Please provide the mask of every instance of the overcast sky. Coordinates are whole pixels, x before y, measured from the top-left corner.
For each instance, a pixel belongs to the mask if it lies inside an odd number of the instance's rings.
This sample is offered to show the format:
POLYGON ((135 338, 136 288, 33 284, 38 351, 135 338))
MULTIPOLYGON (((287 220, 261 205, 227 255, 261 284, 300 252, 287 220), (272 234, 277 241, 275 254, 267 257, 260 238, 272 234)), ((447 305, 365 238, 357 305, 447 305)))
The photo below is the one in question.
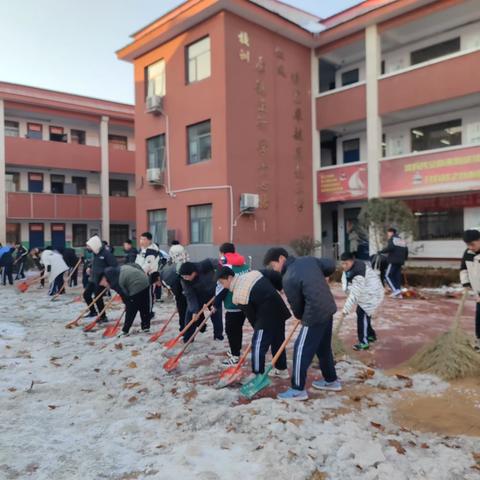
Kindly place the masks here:
MULTIPOLYGON (((129 35, 181 3, 181 0, 0 0, 0 81, 18 83, 124 102, 133 102, 133 70, 130 64, 117 60, 114 52, 129 42, 129 35)), ((283 0, 291 4, 320 16, 325 17, 356 4, 360 0, 283 0)))

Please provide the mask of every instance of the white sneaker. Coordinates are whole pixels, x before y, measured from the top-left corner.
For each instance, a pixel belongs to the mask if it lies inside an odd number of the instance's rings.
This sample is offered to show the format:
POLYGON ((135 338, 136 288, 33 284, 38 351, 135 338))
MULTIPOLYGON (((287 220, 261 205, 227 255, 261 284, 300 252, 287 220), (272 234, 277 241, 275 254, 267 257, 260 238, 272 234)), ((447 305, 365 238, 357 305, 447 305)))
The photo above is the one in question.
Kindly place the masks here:
POLYGON ((117 336, 117 338, 127 337, 130 336, 130 332, 126 333, 122 331, 123 332, 120 332, 117 336))
POLYGON ((288 369, 281 370, 279 369, 273 368, 268 374, 269 377, 274 377, 283 379, 287 379, 291 377, 290 376, 288 370, 288 369))
POLYGON ((238 364, 240 358, 239 356, 235 356, 230 353, 228 353, 227 356, 227 358, 222 361, 222 364, 225 366, 234 366, 238 364))

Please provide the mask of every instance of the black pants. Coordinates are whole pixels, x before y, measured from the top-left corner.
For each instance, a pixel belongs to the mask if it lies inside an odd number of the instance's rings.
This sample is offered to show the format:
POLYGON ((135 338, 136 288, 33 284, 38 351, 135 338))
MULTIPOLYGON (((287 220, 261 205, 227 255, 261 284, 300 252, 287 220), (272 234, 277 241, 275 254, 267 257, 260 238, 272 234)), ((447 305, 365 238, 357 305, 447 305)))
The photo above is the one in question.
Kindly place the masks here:
MULTIPOLYGON (((58 293, 62 287, 64 282, 63 273, 60 273, 54 280, 51 284, 49 290, 48 295, 52 296, 58 293)), ((64 292, 65 291, 61 292, 64 293, 64 292)))
POLYGON ((18 263, 17 270, 16 280, 23 279, 27 278, 26 277, 24 273, 25 260, 24 262, 23 260, 18 263))
POLYGON ((476 313, 475 328, 476 338, 479 339, 480 339, 480 303, 477 303, 476 306, 476 313))
POLYGON ((227 311, 225 315, 225 329, 226 333, 229 343, 231 354, 234 356, 240 356, 241 350, 242 349, 243 329, 244 323, 246 318, 245 313, 240 311, 232 312, 227 311))
POLYGON ((356 310, 357 316, 357 331, 359 343, 367 344, 369 343, 368 338, 372 337, 376 339, 376 333, 371 324, 371 317, 358 305, 356 310))
POLYGON ((68 275, 72 275, 70 278, 69 283, 69 287, 73 287, 78 285, 78 266, 74 272, 73 273, 74 268, 76 267, 71 267, 68 271, 68 275))
POLYGON ((126 300, 125 307, 126 309, 124 325, 122 329, 124 333, 128 333, 136 317, 137 313, 140 313, 141 319, 141 329, 150 329, 151 297, 151 288, 147 286, 147 288, 136 294, 130 297, 126 300))
POLYGON ((332 335, 333 319, 308 327, 303 325, 295 342, 294 353, 292 379, 292 388, 299 390, 304 390, 306 381, 307 371, 315 355, 319 358, 320 367, 324 380, 328 382, 334 382, 337 378, 331 344, 332 340, 332 335))
MULTIPOLYGON (((223 339, 223 329, 222 312, 219 308, 215 313, 211 315, 210 319, 213 325, 214 335, 214 339, 223 339)), ((186 343, 194 333, 197 327, 202 321, 204 317, 202 313, 196 322, 194 322, 184 335, 183 338, 184 342, 186 343)), ((196 312, 192 312, 187 309, 184 322, 185 327, 191 320, 196 312)))
POLYGON ((162 294, 162 287, 160 286, 155 286, 154 290, 155 300, 161 300, 162 294))
POLYGON ((8 265, 3 267, 2 274, 2 284, 5 286, 8 278, 8 283, 13 286, 13 269, 12 265, 8 265))
MULTIPOLYGON (((285 339, 285 322, 279 322, 278 327, 270 329, 256 329, 252 338, 252 347, 251 354, 252 372, 256 374, 263 374, 265 371, 265 357, 269 348, 271 348, 272 356, 276 354, 285 339)), ((286 352, 284 349, 277 362, 275 368, 282 370, 287 369, 287 361, 286 352)))
POLYGON ((184 328, 187 308, 187 303, 186 298, 182 292, 180 291, 175 294, 175 300, 178 313, 179 317, 179 329, 180 331, 184 328))
POLYGON ((389 264, 386 271, 385 275, 385 279, 388 285, 392 291, 392 293, 397 295, 401 293, 401 288, 402 280, 401 276, 402 272, 402 266, 397 264, 389 264))
MULTIPOLYGON (((99 295, 104 289, 104 288, 92 282, 89 282, 84 290, 83 297, 87 305, 89 305, 95 297, 99 295)), ((93 315, 100 312, 104 310, 103 294, 96 302, 96 309, 94 304, 90 307, 90 311, 93 315)), ((106 317, 105 311, 101 317, 103 318, 106 317)))

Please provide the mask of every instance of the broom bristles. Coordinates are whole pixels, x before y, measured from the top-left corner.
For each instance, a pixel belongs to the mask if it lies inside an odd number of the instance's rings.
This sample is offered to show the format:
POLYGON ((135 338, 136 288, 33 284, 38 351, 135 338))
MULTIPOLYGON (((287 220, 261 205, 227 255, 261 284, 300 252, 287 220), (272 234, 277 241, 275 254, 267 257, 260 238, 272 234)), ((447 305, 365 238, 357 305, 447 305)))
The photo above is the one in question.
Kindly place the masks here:
POLYGON ((445 380, 452 380, 480 374, 480 355, 473 349, 470 336, 458 325, 455 326, 432 342, 424 347, 408 361, 408 365, 417 371, 430 373, 438 376, 445 380))

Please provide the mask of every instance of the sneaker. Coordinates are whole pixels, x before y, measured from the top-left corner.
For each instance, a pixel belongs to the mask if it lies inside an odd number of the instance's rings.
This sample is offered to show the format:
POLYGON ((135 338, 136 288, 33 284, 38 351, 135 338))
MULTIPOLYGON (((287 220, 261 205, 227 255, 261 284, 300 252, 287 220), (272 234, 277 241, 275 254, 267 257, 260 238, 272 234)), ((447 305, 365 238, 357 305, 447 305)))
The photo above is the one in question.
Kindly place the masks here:
POLYGON ((108 323, 109 319, 105 316, 97 320, 98 325, 99 324, 108 323))
POLYGON ((357 351, 361 351, 368 350, 369 348, 369 344, 367 343, 359 343, 352 346, 353 350, 357 351))
POLYGON ((117 338, 127 337, 130 336, 130 332, 122 332, 124 331, 120 332, 117 336, 117 338))
POLYGON ((234 366, 238 364, 240 356, 235 356, 230 353, 228 353, 227 356, 227 358, 222 361, 222 364, 225 366, 234 366))
POLYGON ((399 293, 394 293, 390 294, 390 298, 395 299, 402 299, 403 297, 401 292, 399 293))
POLYGON ((242 379, 241 382, 242 385, 244 385, 252 381, 253 380, 257 377, 257 374, 253 373, 250 374, 242 379))
POLYGON ((142 327, 141 332, 147 334, 151 333, 150 328, 143 328, 142 327))
POLYGON ((375 343, 377 341, 377 337, 371 336, 368 337, 368 342, 371 343, 375 343))
POLYGON ((277 395, 277 399, 284 400, 294 400, 303 401, 308 400, 308 394, 306 390, 299 390, 291 388, 288 389, 288 390, 284 392, 277 395))
POLYGON ((319 381, 314 381, 312 382, 312 386, 316 389, 320 390, 338 392, 342 391, 342 387, 341 383, 337 380, 332 382, 327 382, 324 380, 317 380, 319 381))
POLYGON ((290 378, 290 376, 288 370, 288 369, 281 370, 279 369, 273 368, 268 374, 268 376, 273 377, 284 379, 286 379, 290 378))
POLYGON ((480 353, 480 338, 478 338, 477 337, 476 342, 474 346, 474 349, 475 351, 480 353))
POLYGON ((83 318, 92 318, 97 316, 97 313, 95 312, 90 312, 86 314, 83 318))

